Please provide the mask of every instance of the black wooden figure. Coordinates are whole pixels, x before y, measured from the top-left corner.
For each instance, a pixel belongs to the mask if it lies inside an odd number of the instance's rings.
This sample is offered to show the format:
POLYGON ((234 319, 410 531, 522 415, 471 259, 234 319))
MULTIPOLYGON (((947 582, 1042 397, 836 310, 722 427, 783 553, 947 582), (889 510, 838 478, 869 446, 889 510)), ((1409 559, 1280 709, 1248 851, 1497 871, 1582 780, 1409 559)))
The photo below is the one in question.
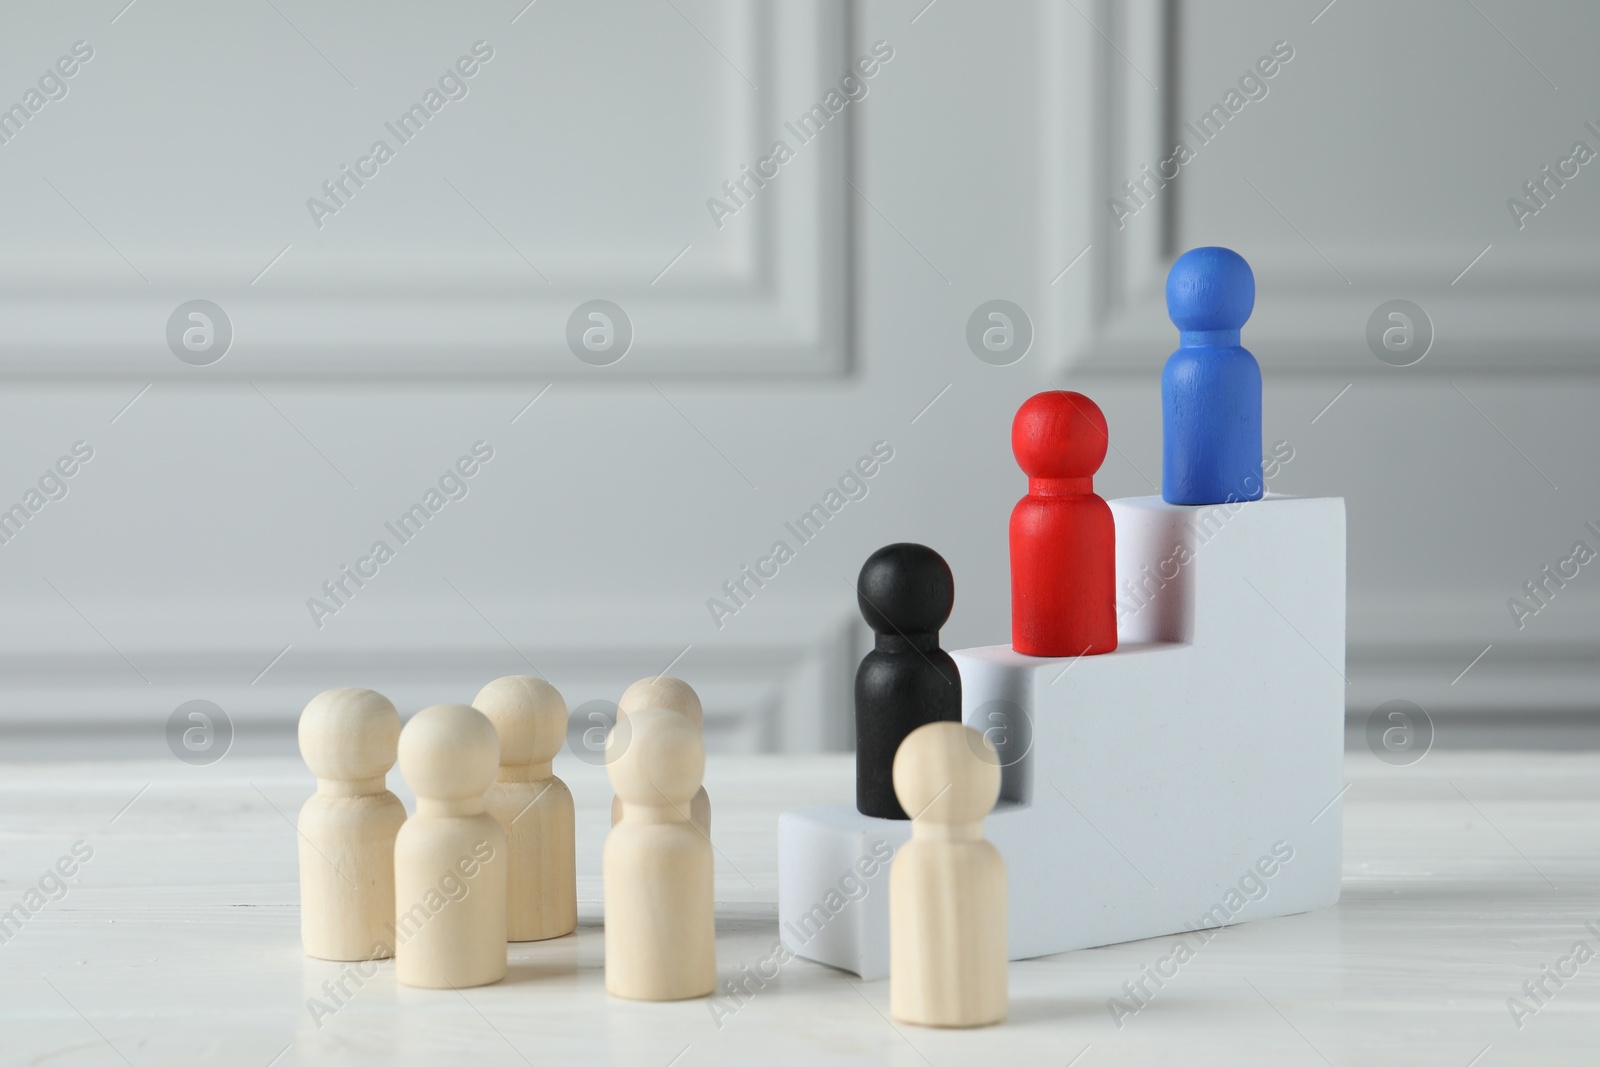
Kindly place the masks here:
POLYGON ((911 818, 896 798, 892 780, 892 764, 899 745, 916 728, 934 721, 961 721, 961 685, 956 663, 939 645, 939 628, 949 619, 954 599, 953 575, 946 561, 933 549, 914 543, 895 543, 875 551, 864 564, 857 582, 858 605, 876 635, 875 646, 862 660, 854 683, 857 745, 857 808, 864 815, 897 819, 911 818))

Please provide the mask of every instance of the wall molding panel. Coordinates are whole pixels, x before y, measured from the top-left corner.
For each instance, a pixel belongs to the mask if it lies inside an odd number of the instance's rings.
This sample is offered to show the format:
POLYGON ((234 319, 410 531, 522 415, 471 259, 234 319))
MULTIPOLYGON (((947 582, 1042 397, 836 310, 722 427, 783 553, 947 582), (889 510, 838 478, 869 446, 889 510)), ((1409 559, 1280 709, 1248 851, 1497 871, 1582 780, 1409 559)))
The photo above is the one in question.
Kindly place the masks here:
MULTIPOLYGON (((205 641, 154 625, 135 643, 119 637, 116 650, 101 644, 14 650, 0 657, 0 738, 49 735, 55 742, 81 736, 88 745, 102 731, 142 737, 147 747, 162 748, 167 717, 183 702, 202 698, 221 706, 242 733, 291 735, 306 700, 323 689, 354 685, 381 690, 407 716, 434 702, 468 702, 483 684, 500 675, 541 673, 561 690, 572 713, 589 700, 616 700, 632 681, 669 669, 691 681, 705 704, 707 746, 713 752, 823 752, 853 748, 853 680, 864 629, 856 612, 793 611, 765 626, 747 626, 712 640, 663 640, 668 627, 611 625, 587 603, 542 604, 536 614, 550 622, 528 626, 503 604, 487 608, 507 639, 483 627, 484 637, 441 631, 437 622, 452 613, 428 604, 358 641, 298 637, 275 662, 270 640, 246 648, 235 633, 205 641)), ((681 603, 647 602, 635 605, 641 619, 680 613, 681 603)), ((96 613, 120 634, 128 620, 101 604, 96 613)))
MULTIPOLYGON (((1060 232, 1045 239, 1047 280, 1088 244, 1093 249, 1078 268, 1089 276, 1077 289, 1066 283, 1045 288, 1045 318, 1063 339, 1053 372, 1145 375, 1159 370, 1177 342, 1165 309, 1164 286, 1182 211, 1194 209, 1180 176, 1140 212, 1139 223, 1119 232, 1105 202, 1144 166, 1167 156, 1180 133, 1183 106, 1175 75, 1159 88, 1139 73, 1182 62, 1176 0, 1101 0, 1089 9, 1115 49, 1070 12, 1045 10, 1041 36, 1060 83, 1049 88, 1041 138, 1062 140, 1078 127, 1084 100, 1102 102, 1090 121, 1088 153, 1046 151, 1043 156, 1054 175, 1042 188, 1060 203, 1042 205, 1042 215, 1060 232)), ((1593 374, 1600 370, 1600 267, 1588 245, 1573 243, 1554 250, 1502 239, 1462 277, 1484 243, 1464 234, 1459 242, 1379 245, 1321 243, 1321 254, 1285 228, 1284 243, 1252 258, 1259 298, 1244 340, 1267 373, 1378 377, 1394 374, 1365 345, 1366 321, 1380 303, 1408 298, 1426 309, 1435 338, 1427 357, 1406 373, 1435 377, 1446 375, 1593 374)))
MULTIPOLYGON (((578 238, 538 236, 541 212, 560 211, 560 197, 517 188, 503 172, 486 178, 446 153, 413 148, 391 165, 413 188, 364 193, 319 233, 294 198, 314 191, 322 156, 294 161, 307 179, 257 194, 285 215, 250 263, 238 236, 221 232, 180 249, 123 237, 101 184, 119 180, 114 167, 75 176, 72 193, 118 242, 108 249, 57 199, 40 203, 74 240, 71 251, 48 246, 45 237, 0 265, 0 377, 15 379, 307 379, 317 381, 393 379, 716 377, 725 380, 839 376, 849 371, 850 261, 848 175, 853 108, 847 107, 803 145, 784 126, 819 101, 850 67, 852 7, 843 0, 801 4, 739 0, 718 8, 729 69, 705 46, 705 70, 660 90, 673 104, 667 121, 694 132, 695 144, 658 168, 670 188, 674 236, 643 245, 620 217, 610 230, 578 238), (232 321, 233 342, 224 358, 202 369, 180 363, 164 344, 168 319, 178 305, 196 297, 217 302, 232 321), (625 358, 601 369, 580 362, 566 344, 568 316, 591 298, 615 301, 631 319, 635 338, 625 358), (779 137, 790 143, 795 156, 720 230, 703 202, 768 153, 779 137), (371 220, 387 208, 389 226, 416 224, 413 238, 401 241, 371 220)), ((585 106, 583 97, 528 106, 531 60, 509 57, 483 68, 479 87, 459 105, 523 132, 556 127, 538 151, 581 155, 588 140, 615 135, 600 103, 570 123, 555 109, 585 106)), ((152 121, 140 138, 140 165, 156 173, 192 149, 192 130, 152 121)), ((264 130, 257 152, 310 155, 293 127, 264 130)), ((376 110, 342 136, 352 150, 383 130, 376 110)), ((634 164, 636 184, 656 173, 647 144, 634 164)), ((200 232, 227 214, 217 209, 191 223, 200 232)), ((38 179, 11 192, 33 196, 38 179)), ((446 110, 435 122, 458 121, 446 110)))

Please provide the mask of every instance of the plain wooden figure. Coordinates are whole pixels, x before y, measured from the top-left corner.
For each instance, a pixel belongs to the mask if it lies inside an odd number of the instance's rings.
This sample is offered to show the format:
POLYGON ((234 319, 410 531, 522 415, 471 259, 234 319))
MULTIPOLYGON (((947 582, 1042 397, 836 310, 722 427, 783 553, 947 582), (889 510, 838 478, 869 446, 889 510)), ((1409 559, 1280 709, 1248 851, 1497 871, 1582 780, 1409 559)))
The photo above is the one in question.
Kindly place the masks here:
POLYGON ((552 773, 552 761, 566 740, 567 707, 560 693, 544 679, 528 676, 506 676, 487 684, 477 695, 472 704, 493 722, 501 745, 498 779, 487 795, 487 809, 499 822, 507 837, 508 893, 507 938, 513 942, 544 940, 571 933, 577 925, 574 813, 573 797, 564 782, 552 773))
POLYGON ((302 941, 309 957, 350 962, 391 956, 387 927, 394 914, 394 852, 396 835, 407 816, 403 804, 386 786, 386 775, 395 762, 402 722, 392 702, 367 689, 343 688, 320 693, 306 706, 299 720, 298 738, 301 755, 317 780, 317 792, 301 807, 298 822, 302 941))
POLYGON ((875 633, 875 645, 861 661, 855 678, 854 697, 857 746, 856 805, 863 815, 901 820, 909 817, 895 796, 892 777, 893 760, 902 741, 916 728, 932 721, 960 721, 962 701, 960 674, 951 657, 939 646, 939 629, 948 620, 954 604, 954 578, 946 561, 934 549, 915 543, 895 543, 879 549, 866 560, 858 576, 857 597, 860 612, 875 633))
POLYGON ((961 723, 937 722, 918 728, 902 745, 894 761, 894 783, 902 804, 912 813, 912 838, 897 853, 890 872, 890 1014, 902 1022, 939 1027, 976 1027, 1002 1022, 1007 1015, 1007 873, 1000 852, 983 836, 983 820, 998 799, 1001 777, 997 751, 983 735, 961 723))
MULTIPOLYGON (((699 696, 687 682, 665 675, 638 680, 626 690, 619 703, 618 717, 646 708, 661 708, 678 712, 689 718, 696 728, 703 731, 703 708, 699 696)), ((690 820, 709 840, 711 825, 711 810, 707 792, 702 786, 691 800, 689 811, 690 820)), ((611 812, 611 820, 614 827, 621 817, 622 805, 621 798, 614 795, 611 812)))
POLYGON ((607 992, 634 1000, 665 1001, 704 996, 714 991, 716 979, 712 849, 709 840, 689 823, 686 811, 704 773, 705 757, 700 732, 686 716, 666 709, 646 708, 630 713, 627 733, 612 731, 607 749, 621 748, 607 764, 609 779, 623 803, 623 816, 606 837, 603 854, 605 977, 607 992))
POLYGON ((1109 443, 1105 417, 1093 400, 1076 392, 1050 391, 1034 395, 1020 407, 1014 418, 1011 437, 1014 456, 1028 478, 1028 491, 1011 512, 1009 535, 1012 593, 1012 648, 1020 654, 1044 657, 1069 657, 1107 653, 1117 648, 1114 521, 1108 504, 1093 491, 1093 476, 1103 462, 1109 443))
POLYGON ((499 770, 499 743, 494 724, 481 712, 464 704, 427 707, 407 721, 399 739, 399 762, 403 776, 417 796, 416 812, 401 828, 395 846, 395 939, 396 978, 405 985, 433 988, 460 988, 490 984, 504 977, 507 965, 507 842, 498 820, 486 811, 485 796, 499 770))
POLYGON ((1172 504, 1201 505, 1261 499, 1264 489, 1262 470, 1262 378, 1255 356, 1241 345, 1241 329, 1252 313, 1256 286, 1250 266, 1237 252, 1221 247, 1199 247, 1182 254, 1171 267, 1165 289, 1169 316, 1180 332, 1180 346, 1166 361, 1161 382, 1163 417, 1163 499, 1172 504))

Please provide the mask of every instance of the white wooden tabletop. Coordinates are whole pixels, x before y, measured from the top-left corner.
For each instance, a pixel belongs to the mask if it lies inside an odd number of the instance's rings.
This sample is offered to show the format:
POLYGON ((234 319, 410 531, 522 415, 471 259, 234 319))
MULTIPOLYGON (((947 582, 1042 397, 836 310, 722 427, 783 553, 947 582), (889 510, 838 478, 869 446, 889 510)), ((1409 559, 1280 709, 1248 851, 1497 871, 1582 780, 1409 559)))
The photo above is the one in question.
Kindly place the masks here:
MULTIPOLYGON (((1490 1067, 1511 1063, 1593 1063, 1600 1029, 1600 911, 1600 754, 1432 753, 1413 767, 1388 767, 1363 753, 1349 757, 1343 898, 1334 909, 1226 928, 1193 954, 1138 1012, 1115 1019, 1107 1002, 1173 952, 1171 937, 1011 964, 1009 1022, 987 1030, 948 1033, 890 1024, 887 988, 797 958, 737 1010, 715 1016, 708 1000, 646 1005, 609 998, 603 990, 599 861, 610 793, 600 768, 572 762, 557 765, 577 796, 581 923, 575 936, 512 947, 505 982, 460 993, 397 988, 389 962, 317 1019, 307 1004, 342 967, 305 958, 299 948, 294 816, 313 783, 297 760, 225 760, 208 767, 146 762, 0 766, 0 909, 32 909, 24 922, 11 910, 0 944, 0 1063, 61 1065, 218 1063, 239 1067, 303 1064, 627 1064, 686 1067, 709 1062, 953 1064, 1392 1064, 1490 1067), (69 879, 49 873, 65 858, 69 879)), ((724 979, 766 958, 776 937, 776 818, 779 810, 851 796, 851 757, 714 757, 708 772, 717 856, 718 965, 724 979)))

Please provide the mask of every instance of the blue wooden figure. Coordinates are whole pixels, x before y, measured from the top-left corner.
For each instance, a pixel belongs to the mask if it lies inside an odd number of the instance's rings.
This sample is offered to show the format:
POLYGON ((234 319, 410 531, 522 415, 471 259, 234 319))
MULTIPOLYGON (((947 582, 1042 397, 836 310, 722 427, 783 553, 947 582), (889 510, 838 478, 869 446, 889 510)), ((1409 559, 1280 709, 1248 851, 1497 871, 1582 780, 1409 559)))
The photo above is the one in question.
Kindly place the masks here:
POLYGON ((1220 247, 1199 247, 1186 252, 1173 264, 1165 286, 1169 316, 1180 332, 1180 347, 1167 359, 1162 377, 1163 439, 1163 499, 1171 504, 1196 505, 1258 500, 1263 494, 1261 373, 1255 357, 1240 345, 1240 330, 1254 309, 1255 285, 1251 267, 1234 251, 1220 247))

